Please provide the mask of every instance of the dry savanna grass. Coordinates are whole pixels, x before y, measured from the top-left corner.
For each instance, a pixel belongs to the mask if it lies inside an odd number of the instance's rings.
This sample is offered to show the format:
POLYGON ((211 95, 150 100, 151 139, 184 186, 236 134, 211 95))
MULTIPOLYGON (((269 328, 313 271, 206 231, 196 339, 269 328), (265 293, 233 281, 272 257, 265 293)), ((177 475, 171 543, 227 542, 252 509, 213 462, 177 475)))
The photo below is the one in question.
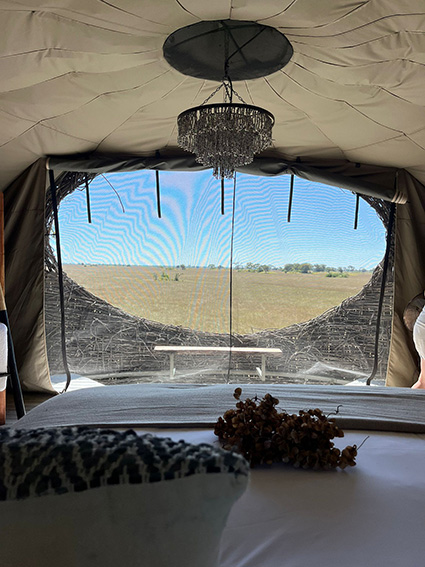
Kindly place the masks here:
MULTIPOLYGON (((99 265, 68 265, 63 268, 69 276, 92 293, 130 314, 167 324, 171 324, 211 332, 229 332, 229 269, 189 268, 185 269, 153 267, 99 265)), ((353 272, 344 277, 326 277, 324 272, 307 274, 278 272, 260 273, 240 270, 233 272, 233 331, 244 334, 266 329, 280 328, 306 321, 341 303, 345 299, 358 293, 370 278, 371 274, 366 272, 353 272)))

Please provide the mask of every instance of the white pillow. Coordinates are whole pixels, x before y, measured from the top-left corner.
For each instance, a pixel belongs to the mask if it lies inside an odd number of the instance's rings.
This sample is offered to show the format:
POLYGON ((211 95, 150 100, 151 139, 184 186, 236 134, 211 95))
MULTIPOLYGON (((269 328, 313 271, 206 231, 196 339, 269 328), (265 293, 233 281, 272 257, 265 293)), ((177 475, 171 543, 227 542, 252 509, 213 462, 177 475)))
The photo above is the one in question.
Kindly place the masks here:
POLYGON ((232 505, 246 488, 249 472, 248 464, 242 457, 205 444, 195 445, 158 438, 151 435, 139 436, 132 431, 123 432, 75 427, 16 431, 0 430, 0 564, 10 567, 167 567, 212 567, 216 565, 220 538, 232 505))

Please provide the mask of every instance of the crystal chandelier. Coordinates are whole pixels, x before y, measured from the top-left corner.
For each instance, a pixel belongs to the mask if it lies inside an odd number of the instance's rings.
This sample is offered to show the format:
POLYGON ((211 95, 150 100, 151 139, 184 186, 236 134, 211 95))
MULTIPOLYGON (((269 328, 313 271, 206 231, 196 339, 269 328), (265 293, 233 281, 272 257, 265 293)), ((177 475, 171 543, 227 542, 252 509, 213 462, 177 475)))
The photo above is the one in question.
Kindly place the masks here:
POLYGON ((179 115, 177 120, 178 128, 177 144, 187 151, 194 153, 198 162, 213 169, 213 176, 219 179, 232 178, 236 168, 251 163, 256 155, 272 144, 272 128, 274 124, 274 118, 272 114, 262 108, 246 104, 233 88, 230 78, 226 75, 221 84, 206 100, 202 105, 186 110, 179 115), (223 87, 225 95, 223 104, 205 104, 223 87), (238 97, 241 103, 233 103, 233 94, 238 97))

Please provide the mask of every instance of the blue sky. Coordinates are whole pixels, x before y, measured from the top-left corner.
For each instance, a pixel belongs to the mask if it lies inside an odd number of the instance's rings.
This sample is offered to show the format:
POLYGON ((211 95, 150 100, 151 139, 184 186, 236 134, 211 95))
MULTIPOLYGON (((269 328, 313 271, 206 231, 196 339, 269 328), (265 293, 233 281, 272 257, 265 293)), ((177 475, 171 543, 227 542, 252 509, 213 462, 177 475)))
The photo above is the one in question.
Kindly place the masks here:
MULTIPOLYGON (((85 191, 76 191, 60 204, 60 221, 63 263, 153 265, 170 266, 182 264, 206 266, 210 264, 228 266, 230 257, 231 213, 233 181, 226 180, 225 203, 225 215, 220 215, 220 184, 209 171, 195 173, 177 172, 160 172, 162 218, 158 220, 156 206, 155 172, 146 171, 132 173, 108 174, 107 178, 119 195, 120 200, 104 178, 99 176, 90 184, 92 224, 88 224, 85 191)), ((383 258, 385 243, 385 229, 374 211, 361 199, 358 230, 354 230, 355 196, 346 190, 322 185, 295 178, 295 183, 291 222, 287 223, 287 216, 290 178, 286 175, 276 178, 258 177, 237 174, 234 250, 234 263, 258 263, 279 266, 296 262, 322 263, 334 267, 351 265, 356 268, 371 269, 383 258)))

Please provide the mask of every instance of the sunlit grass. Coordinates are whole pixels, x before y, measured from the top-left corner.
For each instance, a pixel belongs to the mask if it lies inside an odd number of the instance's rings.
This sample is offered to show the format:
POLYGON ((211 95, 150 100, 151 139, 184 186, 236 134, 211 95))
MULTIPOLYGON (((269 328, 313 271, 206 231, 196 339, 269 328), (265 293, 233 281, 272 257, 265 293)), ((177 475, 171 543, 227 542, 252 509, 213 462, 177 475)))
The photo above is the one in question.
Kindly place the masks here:
MULTIPOLYGON (((167 324, 179 325, 199 330, 213 332, 229 332, 229 269, 190 268, 186 269, 151 267, 95 265, 67 265, 63 267, 69 276, 92 293, 130 314, 167 324)), ((345 299, 358 293, 370 278, 371 273, 359 272, 348 273, 346 277, 327 277, 324 272, 308 274, 276 272, 262 273, 242 271, 233 271, 233 331, 244 334, 264 329, 280 328, 314 318, 345 299)))

